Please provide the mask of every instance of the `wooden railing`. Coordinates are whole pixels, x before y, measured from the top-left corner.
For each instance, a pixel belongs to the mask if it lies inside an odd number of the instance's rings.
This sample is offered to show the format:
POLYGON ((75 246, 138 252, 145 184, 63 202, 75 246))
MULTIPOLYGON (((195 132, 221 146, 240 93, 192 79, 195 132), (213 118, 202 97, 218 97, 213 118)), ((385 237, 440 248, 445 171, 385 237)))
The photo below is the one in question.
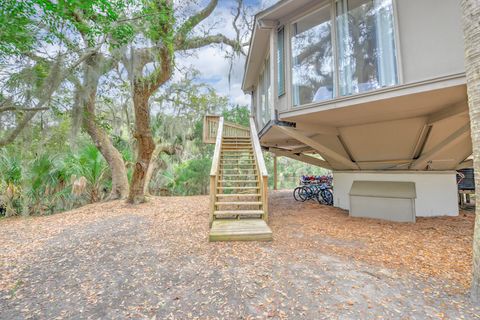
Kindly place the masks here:
MULTIPOLYGON (((216 142, 217 133, 219 126, 219 119, 223 117, 213 115, 208 115, 204 117, 203 142, 206 143, 215 144, 216 142)), ((223 126, 223 137, 248 137, 250 134, 250 130, 247 128, 237 124, 228 121, 224 121, 223 126)))
POLYGON ((219 178, 220 166, 220 161, 222 141, 223 135, 224 125, 224 121, 223 117, 218 117, 218 121, 216 130, 216 134, 214 155, 212 161, 212 165, 210 173, 210 216, 209 221, 211 226, 213 221, 217 191, 217 186, 219 178))
POLYGON ((254 119, 251 116, 250 121, 250 134, 253 147, 255 161, 256 163, 259 175, 258 174, 259 183, 261 194, 262 207, 264 212, 264 220, 268 222, 268 174, 264 160, 258 136, 254 119))
POLYGON ((260 188, 262 207, 264 213, 263 218, 266 222, 268 219, 268 175, 261 148, 254 120, 250 117, 250 128, 245 127, 224 121, 224 118, 219 116, 206 116, 204 122, 204 139, 205 143, 215 143, 215 148, 210 175, 210 216, 209 221, 211 226, 214 218, 215 204, 217 196, 217 187, 219 182, 220 170, 220 161, 222 145, 222 141, 224 137, 251 137, 253 151, 255 162, 258 172, 258 180, 260 188), (215 133, 215 137, 214 142, 207 142, 213 140, 212 134, 215 133))
POLYGON ((224 122, 224 137, 249 137, 250 135, 250 130, 247 128, 237 124, 229 122, 225 121, 227 122, 224 122))

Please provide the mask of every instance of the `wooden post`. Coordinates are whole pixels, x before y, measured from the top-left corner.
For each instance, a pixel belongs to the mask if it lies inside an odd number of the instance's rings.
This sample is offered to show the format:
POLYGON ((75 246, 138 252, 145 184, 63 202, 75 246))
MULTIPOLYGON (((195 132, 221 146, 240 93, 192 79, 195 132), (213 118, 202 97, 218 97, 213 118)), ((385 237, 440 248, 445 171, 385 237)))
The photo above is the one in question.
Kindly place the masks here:
POLYGON ((275 191, 278 190, 278 183, 277 166, 277 157, 275 154, 273 159, 274 163, 274 189, 275 191))

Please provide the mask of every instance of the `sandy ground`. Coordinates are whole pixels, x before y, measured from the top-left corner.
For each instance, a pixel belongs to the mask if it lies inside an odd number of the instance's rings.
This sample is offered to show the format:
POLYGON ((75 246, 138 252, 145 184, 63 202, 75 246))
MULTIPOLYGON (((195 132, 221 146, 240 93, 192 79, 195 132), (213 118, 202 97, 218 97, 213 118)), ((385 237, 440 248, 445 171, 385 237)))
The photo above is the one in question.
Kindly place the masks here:
POLYGON ((312 203, 297 203, 286 190, 270 195, 270 221, 275 241, 266 243, 208 243, 208 196, 153 198, 149 203, 134 207, 120 201, 91 205, 72 211, 47 217, 0 219, 0 319, 44 319, 63 318, 76 319, 123 318, 146 319, 265 319, 376 319, 380 318, 425 319, 480 319, 480 306, 473 306, 467 297, 471 268, 471 245, 473 229, 473 212, 462 212, 460 217, 421 219, 415 224, 399 224, 350 218, 345 211, 312 203))

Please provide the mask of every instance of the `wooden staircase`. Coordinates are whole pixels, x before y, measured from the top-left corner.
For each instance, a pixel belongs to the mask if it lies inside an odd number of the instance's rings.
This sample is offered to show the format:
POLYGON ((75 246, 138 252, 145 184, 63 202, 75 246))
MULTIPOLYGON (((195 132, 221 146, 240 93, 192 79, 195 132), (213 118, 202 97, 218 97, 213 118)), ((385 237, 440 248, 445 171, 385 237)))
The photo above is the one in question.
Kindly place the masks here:
MULTIPOLYGON (((255 240, 260 241, 272 240, 272 232, 266 222, 268 218, 267 186, 268 178, 255 127, 251 120, 250 129, 226 122, 219 116, 217 130, 211 130, 213 125, 207 121, 215 118, 215 116, 207 116, 204 128, 217 135, 215 141, 216 145, 210 177, 210 185, 211 209, 210 222, 211 228, 209 236, 209 241, 255 240)), ((208 132, 203 136, 209 136, 208 132)))

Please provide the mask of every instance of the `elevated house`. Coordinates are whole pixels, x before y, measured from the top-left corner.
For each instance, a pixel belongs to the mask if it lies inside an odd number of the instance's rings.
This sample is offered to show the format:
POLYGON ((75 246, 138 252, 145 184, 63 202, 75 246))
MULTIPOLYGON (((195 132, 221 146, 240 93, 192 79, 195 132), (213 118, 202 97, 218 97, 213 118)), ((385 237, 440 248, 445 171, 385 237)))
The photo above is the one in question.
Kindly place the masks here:
POLYGON ((392 220, 407 221, 414 220, 416 216, 457 215, 458 211, 455 170, 472 165, 468 159, 472 152, 469 123, 460 7, 459 0, 283 0, 256 15, 243 82, 243 91, 252 95, 252 111, 262 148, 275 154, 333 170, 334 176, 334 206, 349 210, 352 196, 364 197, 360 215, 369 216, 369 211, 388 219, 392 218, 390 211, 402 217, 392 220), (355 181, 367 181, 360 193, 352 194, 352 186, 355 181), (399 201, 406 196, 414 199, 413 206, 407 205, 403 213, 399 201))

